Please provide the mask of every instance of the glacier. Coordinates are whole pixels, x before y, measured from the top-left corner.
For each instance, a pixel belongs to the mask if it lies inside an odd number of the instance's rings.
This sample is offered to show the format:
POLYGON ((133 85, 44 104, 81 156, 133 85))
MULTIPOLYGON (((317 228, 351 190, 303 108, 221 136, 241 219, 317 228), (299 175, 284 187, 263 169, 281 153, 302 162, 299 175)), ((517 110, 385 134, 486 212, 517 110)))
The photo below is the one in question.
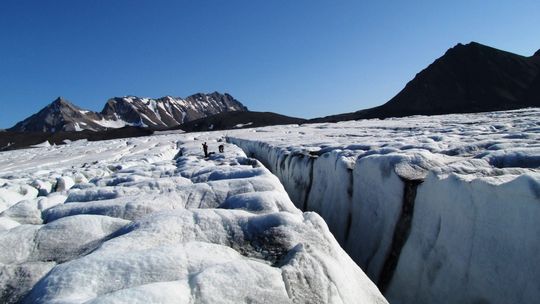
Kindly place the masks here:
POLYGON ((93 142, 81 140, 58 146, 47 146, 0 153, 0 301, 5 302, 50 303, 185 302, 238 303, 387 303, 484 303, 514 303, 535 302, 540 295, 538 257, 540 228, 540 109, 533 108, 511 111, 397 118, 269 127, 196 133, 158 132, 154 136, 93 142), (215 153, 204 159, 201 144, 207 142, 212 153, 223 143, 226 153, 215 153))
POLYGON ((241 147, 248 156, 255 157, 277 175, 297 207, 306 211, 314 211, 321 215, 341 245, 377 285, 391 303, 534 303, 540 295, 540 267, 538 263, 540 227, 537 223, 540 216, 540 109, 530 108, 515 111, 366 120, 345 122, 254 129, 251 133, 228 132, 228 141, 241 147))
POLYGON ((167 132, 155 136, 98 142, 76 141, 59 146, 42 147, 0 153, 0 302, 5 303, 340 303, 387 303, 379 290, 339 245, 322 218, 314 212, 303 212, 295 207, 277 178, 256 160, 247 157, 240 148, 223 142, 223 133, 187 134, 167 132), (202 141, 214 147, 223 143, 226 152, 203 158, 201 146, 202 141))

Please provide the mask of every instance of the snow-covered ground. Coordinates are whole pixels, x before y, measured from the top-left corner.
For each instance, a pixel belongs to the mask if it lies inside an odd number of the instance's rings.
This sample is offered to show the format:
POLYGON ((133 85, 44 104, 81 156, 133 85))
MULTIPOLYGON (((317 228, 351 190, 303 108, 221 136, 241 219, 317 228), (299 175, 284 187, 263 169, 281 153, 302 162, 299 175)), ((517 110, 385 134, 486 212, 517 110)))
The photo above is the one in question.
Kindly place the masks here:
POLYGON ((250 156, 255 157, 277 175, 297 207, 319 213, 325 220, 338 241, 381 289, 390 302, 401 303, 532 303, 540 299, 540 241, 540 118, 540 108, 501 112, 357 121, 296 126, 269 127, 228 132, 228 141, 239 146, 250 156))
POLYGON ((60 146, 48 146, 0 153, 0 303, 53 303, 387 303, 377 288, 339 245, 320 216, 312 212, 303 213, 294 206, 278 179, 257 161, 246 157, 243 151, 234 145, 221 142, 223 132, 192 134, 165 134, 146 137, 95 142, 77 141, 60 146), (218 144, 225 144, 225 154, 212 154, 207 160, 202 155, 201 143, 208 142, 211 151, 217 151, 218 144))

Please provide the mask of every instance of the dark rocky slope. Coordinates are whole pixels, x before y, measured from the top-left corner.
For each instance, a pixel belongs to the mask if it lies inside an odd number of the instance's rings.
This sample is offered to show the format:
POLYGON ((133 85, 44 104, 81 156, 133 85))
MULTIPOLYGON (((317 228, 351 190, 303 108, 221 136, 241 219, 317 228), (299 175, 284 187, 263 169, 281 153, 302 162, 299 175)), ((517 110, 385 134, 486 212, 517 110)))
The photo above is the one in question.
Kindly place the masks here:
POLYGON ((529 57, 522 56, 483 45, 475 42, 464 45, 459 44, 448 50, 445 54, 419 73, 394 97, 383 105, 365 110, 313 119, 311 122, 326 122, 375 118, 400 117, 414 115, 429 115, 494 111, 540 106, 540 51, 529 57))
POLYGON ((301 118, 291 117, 270 112, 243 112, 237 111, 217 114, 212 116, 188 122, 178 127, 186 132, 220 130, 257 127, 274 125, 297 124, 303 123, 307 120, 301 118))

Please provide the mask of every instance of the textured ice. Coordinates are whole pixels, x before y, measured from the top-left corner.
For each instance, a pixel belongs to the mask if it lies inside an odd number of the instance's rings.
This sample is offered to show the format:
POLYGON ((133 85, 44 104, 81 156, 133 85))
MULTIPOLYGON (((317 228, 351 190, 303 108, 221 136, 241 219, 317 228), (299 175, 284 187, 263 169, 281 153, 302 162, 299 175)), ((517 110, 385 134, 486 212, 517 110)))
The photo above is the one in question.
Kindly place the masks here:
POLYGON ((0 153, 0 194, 2 211, 0 217, 0 302, 16 303, 387 303, 375 286, 339 245, 320 216, 310 212, 304 213, 295 207, 278 179, 256 160, 247 158, 243 151, 234 145, 222 143, 222 133, 179 134, 170 133, 151 137, 97 142, 77 141, 63 145, 0 153), (225 153, 203 158, 201 144, 205 141, 209 143, 211 151, 216 152, 218 144, 225 144, 225 153))
POLYGON ((392 303, 518 303, 536 302, 540 295, 538 280, 540 273, 538 238, 540 213, 540 109, 533 108, 513 111, 424 117, 420 116, 402 118, 260 128, 228 132, 228 141, 241 147, 247 155, 255 157, 277 175, 297 207, 317 212, 323 217, 341 245, 383 291, 392 303))
POLYGON ((540 204, 540 108, 514 111, 299 125, 198 133, 165 132, 151 137, 94 142, 77 141, 61 145, 0 153, 0 284, 2 302, 55 303, 180 302, 333 303, 386 302, 378 290, 353 260, 375 281, 393 303, 497 303, 534 302, 540 297, 538 247, 540 204), (211 157, 202 157, 202 142, 208 142, 211 157), (216 153, 218 144, 225 144, 225 154, 216 153))

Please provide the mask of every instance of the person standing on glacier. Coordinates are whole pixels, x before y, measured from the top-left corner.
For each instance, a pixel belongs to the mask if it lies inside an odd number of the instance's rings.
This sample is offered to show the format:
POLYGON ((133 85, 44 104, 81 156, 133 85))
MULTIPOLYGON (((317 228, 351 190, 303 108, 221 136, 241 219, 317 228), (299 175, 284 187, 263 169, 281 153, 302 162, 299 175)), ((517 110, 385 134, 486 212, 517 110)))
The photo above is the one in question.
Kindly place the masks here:
POLYGON ((202 145, 203 149, 203 151, 206 159, 208 156, 208 146, 206 142, 205 141, 202 145))

